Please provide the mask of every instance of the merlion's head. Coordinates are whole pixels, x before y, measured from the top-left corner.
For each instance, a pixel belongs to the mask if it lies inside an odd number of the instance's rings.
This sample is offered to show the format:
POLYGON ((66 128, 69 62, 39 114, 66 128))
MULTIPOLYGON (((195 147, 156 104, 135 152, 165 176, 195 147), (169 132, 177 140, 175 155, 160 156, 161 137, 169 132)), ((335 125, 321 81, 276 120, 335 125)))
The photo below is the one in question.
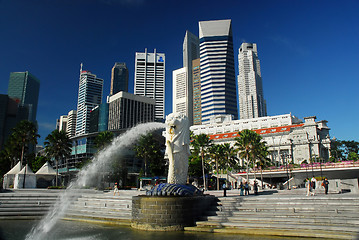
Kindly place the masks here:
POLYGON ((167 134, 174 135, 180 134, 182 132, 183 128, 189 128, 189 124, 187 116, 186 116, 182 113, 170 113, 166 118, 166 122, 165 122, 167 126, 166 130, 167 134))

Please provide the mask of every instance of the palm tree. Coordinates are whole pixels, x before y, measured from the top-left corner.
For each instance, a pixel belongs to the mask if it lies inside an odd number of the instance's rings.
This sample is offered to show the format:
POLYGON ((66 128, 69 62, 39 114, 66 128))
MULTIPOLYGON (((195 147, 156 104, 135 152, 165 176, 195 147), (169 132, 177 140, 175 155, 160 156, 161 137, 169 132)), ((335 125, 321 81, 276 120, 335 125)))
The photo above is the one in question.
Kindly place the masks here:
POLYGON ((148 162, 152 160, 155 161, 156 159, 158 160, 161 153, 161 148, 157 141, 154 138, 152 133, 149 133, 149 134, 141 136, 137 143, 133 148, 136 154, 136 157, 140 158, 144 160, 144 169, 145 177, 147 177, 148 171, 148 162))
POLYGON ((268 145, 267 147, 266 142, 262 142, 261 141, 260 146, 258 149, 258 158, 256 164, 260 169, 261 177, 261 186, 263 190, 263 172, 262 174, 263 168, 267 167, 271 165, 271 160, 268 156, 269 154, 268 149, 268 145))
POLYGON ((204 186, 204 189, 207 190, 206 180, 205 175, 205 160, 204 162, 206 152, 210 147, 212 144, 212 140, 210 140, 209 136, 205 134, 201 134, 197 135, 193 135, 192 137, 193 139, 191 143, 191 144, 193 148, 193 152, 197 152, 200 154, 202 162, 202 170, 204 186))
POLYGON ((250 161, 255 161, 256 157, 258 150, 257 150, 260 145, 261 137, 260 135, 253 131, 246 129, 239 132, 240 137, 234 139, 236 140, 235 146, 237 146, 239 152, 239 156, 243 159, 246 159, 246 165, 247 171, 246 169, 247 175, 247 182, 249 182, 249 167, 250 161))
MULTIPOLYGON (((45 139, 45 151, 48 156, 54 158, 56 162, 56 186, 58 186, 58 161, 69 157, 71 153, 71 151, 72 143, 67 134, 65 131, 53 130, 45 139)), ((68 165, 67 168, 68 170, 68 165)))
POLYGON ((22 167, 23 165, 25 149, 29 144, 33 144, 35 145, 37 144, 37 140, 40 136, 37 132, 37 128, 35 124, 27 120, 21 120, 16 126, 13 130, 12 137, 13 137, 13 141, 17 142, 21 148, 21 152, 20 163, 22 167))
POLYGON ((219 173, 218 166, 219 160, 221 157, 222 159, 224 154, 223 150, 224 150, 222 145, 214 144, 209 148, 209 150, 210 154, 215 161, 215 166, 217 178, 217 190, 219 190, 219 173))
POLYGON ((111 143, 114 137, 114 136, 113 132, 108 131, 104 131, 102 132, 101 132, 95 137, 94 142, 97 149, 100 150, 104 148, 106 146, 111 143))

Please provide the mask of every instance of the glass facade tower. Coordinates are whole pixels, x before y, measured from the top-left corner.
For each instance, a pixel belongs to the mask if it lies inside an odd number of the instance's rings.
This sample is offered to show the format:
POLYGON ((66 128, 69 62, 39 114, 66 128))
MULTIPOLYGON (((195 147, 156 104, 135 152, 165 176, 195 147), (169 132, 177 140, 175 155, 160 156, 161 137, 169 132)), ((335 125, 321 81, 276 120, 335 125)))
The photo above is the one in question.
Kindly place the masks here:
POLYGON ((8 96, 13 99, 14 99, 20 104, 27 107, 29 111, 28 120, 36 124, 36 119, 38 100, 39 96, 40 82, 37 78, 27 71, 25 72, 14 72, 10 73, 10 76, 8 90, 8 96))
POLYGON ((103 88, 103 79, 97 78, 97 76, 88 71, 83 71, 81 66, 79 86, 78 102, 77 107, 76 130, 76 135, 81 135, 89 133, 90 121, 90 113, 93 108, 101 104, 102 100, 103 88))
POLYGON ((128 67, 127 69, 126 63, 120 63, 116 62, 112 69, 111 80, 111 85, 110 94, 111 96, 121 91, 129 92, 128 91, 128 80, 129 76, 128 67))

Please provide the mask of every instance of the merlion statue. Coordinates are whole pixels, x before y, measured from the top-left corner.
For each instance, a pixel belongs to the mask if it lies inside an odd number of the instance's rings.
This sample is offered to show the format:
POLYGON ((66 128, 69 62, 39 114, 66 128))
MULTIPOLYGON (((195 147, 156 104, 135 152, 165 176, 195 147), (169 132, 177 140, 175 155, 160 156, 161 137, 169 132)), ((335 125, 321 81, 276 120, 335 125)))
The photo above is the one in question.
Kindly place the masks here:
POLYGON ((188 161, 190 153, 189 146, 190 142, 189 125, 189 121, 187 117, 182 113, 170 113, 166 118, 166 155, 169 160, 169 164, 168 177, 167 182, 171 184, 186 184, 187 180, 188 168, 188 161))

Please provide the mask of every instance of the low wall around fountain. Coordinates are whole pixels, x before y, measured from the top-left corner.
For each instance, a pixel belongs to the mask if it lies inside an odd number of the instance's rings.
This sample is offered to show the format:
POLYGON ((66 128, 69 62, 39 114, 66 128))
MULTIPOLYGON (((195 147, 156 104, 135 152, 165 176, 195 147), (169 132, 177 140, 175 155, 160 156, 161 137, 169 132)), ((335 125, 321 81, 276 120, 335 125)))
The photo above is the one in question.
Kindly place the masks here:
POLYGON ((195 221, 199 219, 211 205, 215 203, 216 199, 214 196, 208 195, 201 196, 184 197, 174 196, 134 196, 132 199, 132 221, 131 226, 137 229, 153 231, 180 231, 184 229, 184 227, 195 225, 195 221))

